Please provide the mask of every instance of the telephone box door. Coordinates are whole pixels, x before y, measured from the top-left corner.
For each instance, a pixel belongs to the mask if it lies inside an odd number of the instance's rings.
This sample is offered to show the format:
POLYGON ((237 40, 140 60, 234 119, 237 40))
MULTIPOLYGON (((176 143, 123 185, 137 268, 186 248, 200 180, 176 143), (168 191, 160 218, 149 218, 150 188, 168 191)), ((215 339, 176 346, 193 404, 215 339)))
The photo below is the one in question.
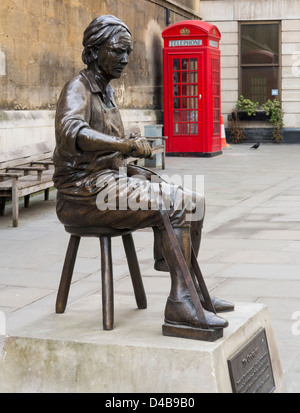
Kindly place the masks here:
POLYGON ((190 152, 203 152, 203 125, 202 118, 203 114, 202 105, 202 62, 203 58, 202 53, 184 55, 182 54, 168 54, 168 93, 169 97, 168 101, 169 105, 167 125, 168 123, 169 135, 173 138, 168 140, 168 151, 181 153, 190 152))

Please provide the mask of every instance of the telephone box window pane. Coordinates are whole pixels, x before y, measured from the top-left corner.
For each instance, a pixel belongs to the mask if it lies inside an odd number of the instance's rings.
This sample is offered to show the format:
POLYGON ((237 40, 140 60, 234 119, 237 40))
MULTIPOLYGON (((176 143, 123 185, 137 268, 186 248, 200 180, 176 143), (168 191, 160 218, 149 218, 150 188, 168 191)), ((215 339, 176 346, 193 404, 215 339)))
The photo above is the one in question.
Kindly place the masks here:
POLYGON ((182 124, 182 134, 185 135, 189 135, 190 131, 190 124, 182 124))
POLYGON ((219 122, 220 114, 219 110, 215 109, 213 111, 213 119, 215 122, 219 122))
POLYGON ((177 98, 173 99, 173 105, 174 109, 180 109, 180 98, 177 98))
POLYGON ((198 124, 194 123, 193 122, 190 126, 192 136, 193 135, 197 135, 198 133, 198 124))
POLYGON ((181 134, 180 129, 180 125, 179 123, 175 123, 174 126, 174 135, 179 135, 181 134))
POLYGON ((191 111, 190 114, 190 120, 193 122, 198 122, 198 111, 191 111))
POLYGON ((182 112, 178 111, 174 111, 174 122, 179 122, 181 121, 180 117, 180 113, 182 112))
POLYGON ((179 96, 180 94, 180 86, 178 85, 174 85, 173 88, 173 95, 175 96, 179 96))
POLYGON ((183 85, 182 88, 182 95, 185 96, 189 96, 189 85, 183 85))
POLYGON ((182 72, 182 83, 189 83, 189 76, 188 72, 182 72))
POLYGON ((198 98, 192 98, 190 99, 191 103, 190 101, 191 105, 191 109, 198 109, 198 98))
POLYGON ((191 59, 190 62, 190 70, 197 70, 197 59, 191 59))
POLYGON ((182 70, 188 70, 189 68, 189 59, 182 59, 182 70))
POLYGON ((173 72, 173 83, 180 83, 180 72, 173 72))
POLYGON ((220 93, 219 86, 218 84, 217 84, 213 84, 213 95, 215 95, 219 96, 219 91, 220 93))
POLYGON ((198 78, 197 73, 199 72, 191 72, 190 75, 190 83, 196 83, 198 82, 198 78))
POLYGON ((213 134, 215 135, 219 135, 220 133, 220 127, 219 122, 214 122, 213 125, 213 134))
POLYGON ((241 27, 241 52, 242 64, 279 64, 279 25, 275 23, 273 24, 243 24, 241 27))
POLYGON ((249 68, 242 68, 242 95, 255 102, 264 103, 269 99, 273 99, 272 93, 272 89, 278 89, 278 67, 251 67, 249 68))
POLYGON ((182 98, 182 108, 185 109, 189 109, 189 99, 187 98, 182 98))
POLYGON ((197 96, 198 94, 198 89, 197 85, 191 85, 190 88, 191 96, 197 96))
POLYGON ((182 121, 185 122, 189 122, 190 118, 189 111, 183 111, 182 114, 182 121))
POLYGON ((213 103, 214 108, 218 108, 220 106, 219 103, 219 98, 214 98, 214 105, 213 103))
POLYGON ((173 70, 180 70, 180 59, 174 59, 173 62, 173 70))

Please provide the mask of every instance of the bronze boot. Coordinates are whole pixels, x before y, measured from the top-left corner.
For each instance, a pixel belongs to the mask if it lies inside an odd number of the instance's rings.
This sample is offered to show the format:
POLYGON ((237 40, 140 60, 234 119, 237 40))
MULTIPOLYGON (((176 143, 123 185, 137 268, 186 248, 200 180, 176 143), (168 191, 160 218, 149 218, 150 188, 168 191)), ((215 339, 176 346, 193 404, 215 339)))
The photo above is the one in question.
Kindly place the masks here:
MULTIPOLYGON (((200 327, 198 318, 194 307, 190 297, 186 296, 187 297, 182 297, 180 301, 173 300, 169 297, 166 304, 165 313, 165 322, 172 325, 182 325, 191 327, 196 328, 200 327)), ((220 329, 228 327, 228 322, 224 318, 220 317, 215 314, 204 309, 205 316, 208 327, 214 329, 220 329)))
MULTIPOLYGON (((162 236, 163 253, 170 269, 171 279, 171 289, 169 298, 168 298, 165 310, 165 322, 171 325, 186 326, 197 328, 201 328, 200 322, 195 308, 177 262, 174 262, 172 255, 172 251, 170 251, 167 232, 163 231, 162 236)), ((175 228, 174 231, 185 260, 190 269, 191 257, 191 247, 190 228, 175 228)), ((228 326, 228 322, 224 319, 209 311, 203 309, 206 323, 209 328, 218 329, 224 328, 228 326)))

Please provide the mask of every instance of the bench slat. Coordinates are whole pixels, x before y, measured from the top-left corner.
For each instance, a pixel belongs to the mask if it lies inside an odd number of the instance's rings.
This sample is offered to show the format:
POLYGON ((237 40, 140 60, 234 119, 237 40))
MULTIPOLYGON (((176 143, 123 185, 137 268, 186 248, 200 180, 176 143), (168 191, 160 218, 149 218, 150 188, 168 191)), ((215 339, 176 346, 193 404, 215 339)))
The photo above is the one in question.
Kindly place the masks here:
POLYGON ((52 153, 48 152, 50 153, 40 154, 36 155, 28 158, 16 159, 12 161, 8 161, 1 163, 0 164, 0 172, 4 171, 8 168, 18 166, 28 165, 28 166, 33 162, 38 161, 42 161, 43 159, 48 160, 52 157, 52 153))
POLYGON ((4 215, 5 202, 12 200, 13 227, 18 227, 19 205, 19 198, 23 196, 26 197, 25 206, 28 206, 29 196, 34 193, 45 190, 45 200, 47 200, 46 192, 53 186, 53 177, 54 169, 49 167, 53 164, 52 158, 54 146, 52 142, 43 142, 33 145, 28 145, 18 149, 0 154, 0 198, 2 201, 1 214, 4 215), (9 173, 6 171, 13 171, 21 173, 9 173))
MULTIPOLYGON (((52 182, 53 173, 48 173, 53 171, 45 171, 42 176, 40 180, 34 175, 30 175, 18 177, 18 185, 19 189, 28 188, 28 187, 47 182, 52 182)), ((3 182, 0 182, 0 194, 2 190, 9 191, 12 187, 13 181, 14 180, 10 179, 3 182)))

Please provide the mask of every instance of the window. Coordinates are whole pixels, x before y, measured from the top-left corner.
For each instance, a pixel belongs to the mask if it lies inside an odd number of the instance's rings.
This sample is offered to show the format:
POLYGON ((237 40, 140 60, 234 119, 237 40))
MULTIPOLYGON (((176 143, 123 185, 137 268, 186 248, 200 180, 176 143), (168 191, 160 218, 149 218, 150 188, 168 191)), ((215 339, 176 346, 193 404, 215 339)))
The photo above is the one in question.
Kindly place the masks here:
POLYGON ((198 62, 197 58, 174 58, 173 61, 172 82, 173 88, 173 133, 178 136, 183 135, 198 135, 198 62))
POLYGON ((279 84, 280 74, 280 41, 279 36, 280 30, 280 26, 279 22, 266 22, 256 23, 240 23, 240 95, 257 102, 261 104, 265 102, 269 99, 280 98, 279 84))

